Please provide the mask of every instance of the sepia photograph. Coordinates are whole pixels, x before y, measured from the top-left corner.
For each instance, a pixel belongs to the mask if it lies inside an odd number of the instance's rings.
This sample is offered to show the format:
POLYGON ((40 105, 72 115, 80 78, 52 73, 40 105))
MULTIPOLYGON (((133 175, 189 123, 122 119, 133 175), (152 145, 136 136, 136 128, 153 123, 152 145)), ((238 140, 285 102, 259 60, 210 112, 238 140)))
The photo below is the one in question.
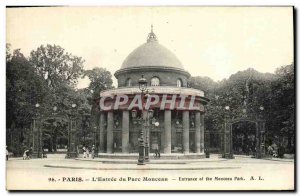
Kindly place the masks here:
POLYGON ((154 6, 150 7, 104 6, 75 7, 71 6, 17 6, 6 6, 6 13, 6 171, 6 190, 11 191, 63 190, 72 191, 238 191, 295 191, 296 109, 294 44, 295 40, 294 6, 154 6))

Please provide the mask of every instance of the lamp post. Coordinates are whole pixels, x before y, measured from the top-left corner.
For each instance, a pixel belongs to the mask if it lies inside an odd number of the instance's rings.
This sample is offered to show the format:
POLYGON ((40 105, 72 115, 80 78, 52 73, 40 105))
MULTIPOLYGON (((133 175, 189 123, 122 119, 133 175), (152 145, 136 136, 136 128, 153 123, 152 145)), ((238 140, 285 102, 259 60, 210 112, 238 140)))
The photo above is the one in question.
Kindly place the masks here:
POLYGON ((257 127, 257 134, 256 132, 257 141, 256 150, 257 148, 256 157, 257 158, 261 158, 265 156, 265 125, 265 121, 263 117, 264 106, 260 106, 259 109, 259 114, 256 125, 257 127))
POLYGON ((261 106, 259 108, 259 116, 258 116, 261 120, 263 118, 263 114, 262 114, 264 110, 264 108, 265 107, 261 106))
MULTIPOLYGON (((143 126, 140 132, 139 144, 139 152, 138 165, 144 165, 145 157, 145 148, 144 137, 144 133, 143 129, 145 128, 145 124, 143 122, 143 126)), ((142 103, 143 103, 144 97, 144 91, 146 91, 147 87, 147 81, 145 77, 144 79, 144 75, 142 75, 142 79, 141 77, 138 82, 139 86, 139 88, 141 91, 141 95, 142 103)), ((136 117, 137 113, 136 110, 133 110, 132 113, 133 118, 136 119, 136 117)), ((143 108, 143 104, 142 105, 143 108)))
POLYGON ((225 122, 224 129, 225 127, 224 134, 224 151, 223 158, 229 159, 233 159, 232 146, 232 132, 230 123, 228 121, 228 113, 230 109, 230 107, 229 106, 225 106, 225 122))
POLYGON ((32 148, 31 146, 32 154, 32 158, 41 158, 42 156, 42 149, 41 151, 42 145, 42 140, 40 126, 40 116, 39 111, 40 105, 41 104, 37 103, 35 105, 35 111, 36 109, 35 115, 33 119, 33 125, 32 148))
MULTIPOLYGON (((53 109, 52 113, 52 117, 54 121, 53 122, 54 130, 53 130, 54 132, 57 127, 56 118, 57 113, 57 109, 58 109, 56 105, 51 109, 53 109)), ((57 151, 58 139, 58 137, 55 137, 55 141, 53 141, 53 137, 52 136, 51 143, 51 149, 54 149, 52 150, 57 151)))
POLYGON ((70 117, 70 126, 68 132, 68 152, 66 158, 73 158, 77 157, 76 144, 76 138, 75 136, 77 127, 76 122, 76 111, 77 105, 73 103, 71 106, 72 108, 72 113, 70 117))
MULTIPOLYGON (((138 165, 144 165, 145 157, 145 147, 144 138, 144 134, 145 122, 144 122, 140 133, 140 137, 139 154, 138 165)), ((148 90, 147 89, 147 82, 146 77, 145 79, 143 74, 142 76, 138 81, 139 85, 139 89, 141 90, 142 108, 142 112, 144 108, 144 106, 143 102, 144 100, 144 91, 148 90)))
MULTIPOLYGON (((143 129, 140 130, 140 135, 138 139, 139 145, 139 152, 138 163, 136 164, 141 165, 145 165, 144 160, 144 149, 145 151, 144 136, 143 129)), ((137 117, 137 110, 133 109, 131 112, 133 120, 139 124, 141 124, 142 119, 137 117)))
POLYGON ((150 122, 149 124, 151 117, 152 119, 153 114, 153 110, 151 109, 150 108, 147 112, 147 115, 145 121, 146 134, 145 149, 145 162, 149 162, 149 134, 150 122))
MULTIPOLYGON (((147 115, 145 118, 141 117, 137 117, 137 110, 133 109, 131 112, 134 123, 135 124, 141 124, 142 126, 140 133, 140 137, 138 138, 139 144, 139 152, 138 165, 143 165, 146 163, 144 162, 149 162, 149 141, 148 143, 149 137, 150 120, 153 116, 153 110, 151 109, 147 111, 147 115), (144 141, 144 137, 145 135, 145 139, 144 141), (145 129, 145 133, 144 131, 145 129)), ((155 123, 155 126, 159 126, 159 122, 155 123)))
POLYGON ((97 133, 97 126, 94 126, 93 130, 93 134, 94 140, 93 141, 93 145, 97 146, 96 143, 96 137, 97 139, 96 135, 97 137, 96 131, 97 133))

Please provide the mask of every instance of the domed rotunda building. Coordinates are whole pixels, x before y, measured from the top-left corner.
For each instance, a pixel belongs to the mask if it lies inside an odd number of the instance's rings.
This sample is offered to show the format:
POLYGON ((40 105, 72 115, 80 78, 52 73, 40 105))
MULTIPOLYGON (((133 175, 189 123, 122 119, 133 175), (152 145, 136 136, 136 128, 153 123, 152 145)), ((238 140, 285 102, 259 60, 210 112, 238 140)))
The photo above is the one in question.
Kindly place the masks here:
POLYGON ((204 122, 205 106, 209 100, 204 96, 204 92, 193 88, 189 88, 188 81, 190 75, 184 68, 182 64, 175 54, 159 43, 157 37, 151 29, 146 42, 131 52, 124 61, 121 67, 114 75, 117 79, 118 83, 118 88, 100 92, 100 130, 99 157, 111 156, 128 157, 137 157, 142 138, 144 144, 145 150, 152 154, 158 146, 162 158, 166 157, 185 158, 202 158, 204 154, 204 122))

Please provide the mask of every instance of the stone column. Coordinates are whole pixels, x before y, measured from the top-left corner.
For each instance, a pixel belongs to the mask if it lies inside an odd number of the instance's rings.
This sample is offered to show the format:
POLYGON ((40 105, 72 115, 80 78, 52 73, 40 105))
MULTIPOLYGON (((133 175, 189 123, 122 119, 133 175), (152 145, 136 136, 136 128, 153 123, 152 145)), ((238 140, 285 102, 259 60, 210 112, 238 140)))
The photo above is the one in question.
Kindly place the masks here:
POLYGON ((201 151, 201 122, 200 122, 201 120, 200 111, 195 111, 195 141, 196 153, 200 153, 201 151))
POLYGON ((107 153, 113 153, 113 126, 114 122, 113 117, 113 111, 108 111, 107 114, 107 153))
POLYGON ((124 109, 122 116, 122 153, 129 153, 129 111, 125 110, 124 109))
POLYGON ((164 115, 161 111, 159 114, 159 117, 160 121, 159 119, 160 127, 159 125, 160 129, 160 139, 161 137, 160 142, 161 144, 160 149, 163 153, 164 152, 165 144, 165 133, 164 122, 163 117, 164 119, 164 115))
POLYGON ((164 115, 164 122, 165 134, 164 141, 165 139, 164 146, 164 153, 166 154, 170 154, 171 152, 171 110, 165 110, 164 115))
POLYGON ((104 135, 105 129, 105 123, 106 125, 105 118, 105 113, 103 112, 100 113, 99 128, 99 151, 100 153, 104 153, 105 145, 105 140, 104 136, 106 135, 104 135))
POLYGON ((201 114, 201 116, 199 112, 200 118, 200 153, 204 153, 204 139, 205 135, 204 124, 204 113, 201 114))
POLYGON ((189 152, 189 111, 183 111, 183 115, 182 113, 183 118, 182 122, 183 128, 183 152, 184 154, 188 154, 189 152))

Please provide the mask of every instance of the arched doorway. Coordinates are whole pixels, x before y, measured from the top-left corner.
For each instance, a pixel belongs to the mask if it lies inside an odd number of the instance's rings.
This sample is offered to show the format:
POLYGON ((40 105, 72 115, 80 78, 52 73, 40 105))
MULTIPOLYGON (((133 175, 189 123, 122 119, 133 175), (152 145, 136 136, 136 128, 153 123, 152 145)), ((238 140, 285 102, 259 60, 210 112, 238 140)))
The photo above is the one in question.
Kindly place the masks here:
MULTIPOLYGON (((252 142, 254 137, 250 135, 252 134, 247 134, 247 139, 245 138, 241 139, 237 136, 242 137, 243 133, 237 134, 233 134, 233 127, 236 125, 243 123, 242 127, 243 126, 249 126, 250 129, 252 127, 250 126, 255 126, 255 144, 248 144, 246 151, 251 147, 248 145, 255 145, 255 147, 252 147, 252 153, 255 157, 256 158, 262 158, 265 154, 265 121, 260 119, 242 118, 237 118, 239 119, 228 120, 225 122, 224 139, 224 143, 223 158, 230 158, 228 159, 234 158, 234 150, 238 149, 241 146, 245 146, 247 145, 243 143, 241 144, 237 143, 241 140, 248 142, 252 142)), ((246 137, 244 133, 244 137, 246 137)))

